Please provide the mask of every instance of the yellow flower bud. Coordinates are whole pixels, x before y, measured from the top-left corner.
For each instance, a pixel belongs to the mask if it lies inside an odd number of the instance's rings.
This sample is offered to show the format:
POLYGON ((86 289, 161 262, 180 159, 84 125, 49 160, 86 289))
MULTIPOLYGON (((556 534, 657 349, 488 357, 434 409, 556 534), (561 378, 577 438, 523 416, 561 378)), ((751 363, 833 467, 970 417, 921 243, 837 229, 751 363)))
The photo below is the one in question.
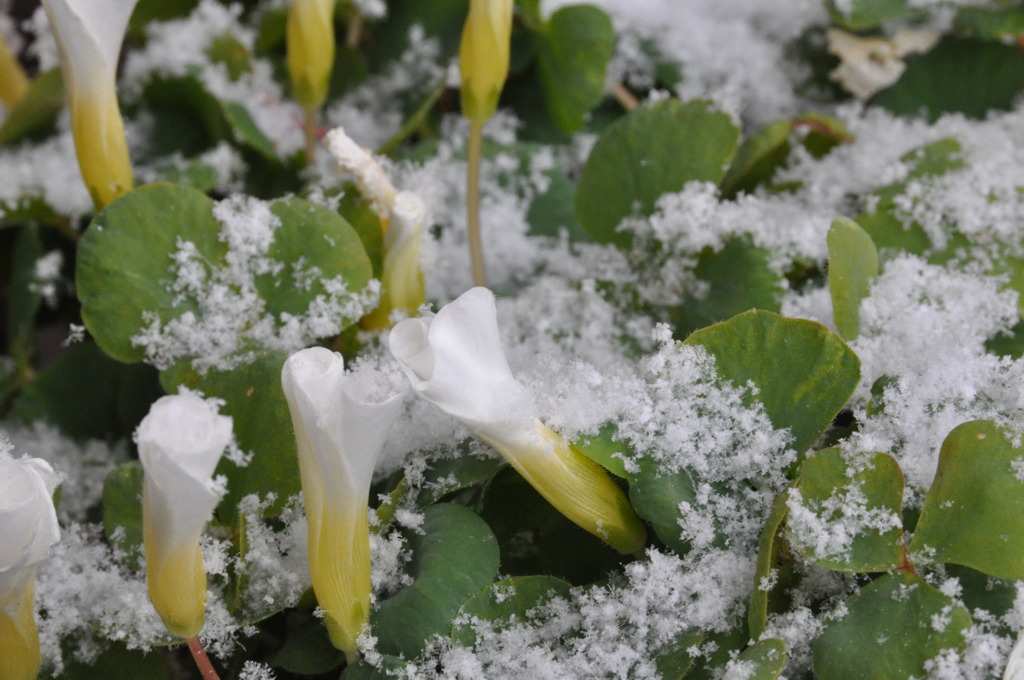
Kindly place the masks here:
POLYGON ((30 582, 28 587, 11 597, 0 606, 0 680, 36 680, 40 665, 40 652, 38 634, 34 614, 33 589, 30 582))
POLYGON ((308 525, 308 549, 311 581, 333 645, 344 653, 350 664, 359 658, 357 639, 369 620, 371 587, 368 521, 368 499, 373 473, 386 437, 402 406, 402 393, 367 391, 359 378, 346 374, 342 357, 324 348, 314 347, 297 352, 289 357, 282 370, 282 385, 294 426, 304 502, 308 525))
POLYGON ((203 400, 197 393, 184 392, 157 400, 139 426, 135 436, 144 473, 143 498, 143 528, 148 590, 151 602, 171 634, 187 639, 199 634, 205 621, 206 573, 200 547, 201 535, 223 493, 210 478, 225 448, 232 439, 232 418, 216 413, 220 402, 203 400))
POLYGON ((317 109, 325 101, 335 56, 335 36, 333 20, 335 0, 292 0, 288 15, 286 40, 287 44, 287 66, 293 87, 295 99, 307 110, 317 109))
POLYGON ((15 106, 21 99, 28 88, 28 80, 22 67, 1 36, 0 37, 0 101, 9 108, 15 106))
POLYGON ((408 316, 414 314, 425 301, 425 295, 423 275, 420 265, 420 248, 427 221, 427 208, 416 195, 409 192, 399 192, 390 210, 390 225, 385 235, 385 254, 383 264, 381 301, 377 308, 363 319, 362 326, 370 331, 388 328, 391 323, 391 313, 395 310, 401 310, 408 316))
POLYGON ((509 70, 510 47, 513 7, 513 0, 471 0, 469 13, 462 35, 459 55, 462 113, 472 122, 483 122, 490 118, 495 110, 509 70))
POLYGON ((127 25, 137 0, 44 0, 44 5, 57 41, 60 60, 68 95, 68 102, 80 170, 91 197, 98 209, 133 187, 133 175, 115 88, 117 62, 127 25))

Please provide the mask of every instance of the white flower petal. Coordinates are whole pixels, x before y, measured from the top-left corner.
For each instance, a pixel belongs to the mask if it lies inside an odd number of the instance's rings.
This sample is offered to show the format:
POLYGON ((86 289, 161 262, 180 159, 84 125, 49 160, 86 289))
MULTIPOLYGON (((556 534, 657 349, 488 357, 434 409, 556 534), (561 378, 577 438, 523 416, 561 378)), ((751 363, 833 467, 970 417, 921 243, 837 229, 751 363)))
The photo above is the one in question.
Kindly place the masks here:
POLYGON ((47 557, 51 547, 59 541, 60 531, 52 499, 53 492, 59 482, 59 477, 45 461, 35 458, 14 459, 0 451, 0 603, 23 590, 31 578, 35 565, 47 557))
POLYGON ((523 385, 513 377, 501 344, 493 293, 477 286, 443 308, 431 319, 408 319, 397 324, 390 334, 390 348, 405 370, 415 390, 423 397, 488 439, 504 435, 494 431, 532 431, 535 418, 535 402, 523 385))
POLYGON ((57 40, 65 77, 72 92, 110 86, 114 81, 121 46, 130 17, 138 0, 44 0, 44 4, 57 40))

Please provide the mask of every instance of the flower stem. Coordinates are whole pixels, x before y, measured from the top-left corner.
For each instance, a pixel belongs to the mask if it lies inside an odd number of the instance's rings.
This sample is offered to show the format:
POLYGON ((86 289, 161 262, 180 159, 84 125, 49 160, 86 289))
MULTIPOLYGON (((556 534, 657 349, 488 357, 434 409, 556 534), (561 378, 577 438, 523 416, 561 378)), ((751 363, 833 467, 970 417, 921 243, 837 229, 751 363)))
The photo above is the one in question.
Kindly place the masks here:
POLYGON ((190 638, 186 641, 190 651, 203 679, 204 680, 221 680, 213 667, 202 643, 197 635, 190 638))
POLYGON ((480 230, 479 202, 480 204, 479 179, 482 149, 482 139, 483 121, 471 121, 467 154, 468 158, 467 191, 467 208, 470 254, 474 286, 487 286, 480 230))
POLYGON ((316 108, 307 108, 305 111, 304 130, 305 134, 305 164, 308 169, 313 165, 315 157, 317 141, 317 133, 316 112, 316 108))
POLYGON ((631 111, 639 105, 639 100, 621 83, 614 83, 610 89, 610 93, 625 111, 631 111))

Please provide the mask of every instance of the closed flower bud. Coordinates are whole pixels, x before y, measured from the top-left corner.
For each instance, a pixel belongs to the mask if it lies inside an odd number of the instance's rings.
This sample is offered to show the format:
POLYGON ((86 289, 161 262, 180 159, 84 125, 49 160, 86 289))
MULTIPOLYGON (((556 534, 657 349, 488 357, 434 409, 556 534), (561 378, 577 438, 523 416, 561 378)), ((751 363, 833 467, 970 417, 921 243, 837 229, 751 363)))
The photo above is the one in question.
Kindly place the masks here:
POLYGON ((397 310, 407 316, 414 314, 425 301, 424 279, 419 260, 423 233, 426 227, 428 213, 425 205, 419 197, 409 192, 399 192, 391 208, 389 227, 385 235, 381 303, 363 322, 363 327, 372 330, 384 329, 390 326, 392 313, 397 310))
POLYGON ((471 122, 483 122, 489 119, 494 113, 509 70, 511 30, 514 0, 470 0, 470 9, 462 35, 459 54, 459 64, 461 76, 461 96, 462 112, 471 122))
POLYGON ((134 434, 144 472, 143 499, 143 526, 148 588, 151 601, 169 631, 185 639, 198 635, 205 621, 206 573, 200 547, 201 535, 224 491, 211 478, 221 456, 232 439, 232 418, 218 414, 218 401, 204 399, 194 393, 184 392, 156 400, 134 434))
POLYGON ((22 67, 1 34, 0 37, 0 101, 9 108, 13 107, 21 100, 28 88, 28 80, 22 67))
POLYGON ((73 133, 81 174, 96 206, 102 207, 133 187, 133 176, 120 112, 116 96, 115 83, 118 58, 129 19, 138 0, 43 0, 44 5, 57 41, 61 65, 67 92, 73 133))
POLYGON ((433 318, 408 319, 396 325, 390 335, 390 347, 419 395, 459 420, 500 453, 543 497, 570 520, 625 555, 642 549, 647 532, 623 493, 602 468, 566 442, 537 418, 535 402, 524 386, 513 377, 500 343, 494 296, 488 289, 478 287, 470 290, 438 312, 433 318))
POLYGON ((333 644, 352 662, 358 658, 357 638, 368 622, 371 590, 368 521, 369 488, 386 436, 401 409, 401 394, 387 386, 365 381, 346 373, 342 357, 324 348, 315 347, 296 352, 286 361, 282 373, 282 385, 289 407, 295 432, 305 508, 308 521, 308 549, 311 580, 333 644))
POLYGON ((335 36, 333 20, 335 0, 292 0, 288 13, 286 34, 287 48, 287 65, 296 101, 308 110, 317 109, 325 100, 335 55, 335 36))
POLYGON ((34 680, 39 672, 40 653, 32 593, 35 570, 38 564, 48 556, 50 548, 59 541, 60 531, 51 496, 60 479, 44 460, 25 457, 14 459, 9 455, 9 446, 0 438, 0 680, 34 680))

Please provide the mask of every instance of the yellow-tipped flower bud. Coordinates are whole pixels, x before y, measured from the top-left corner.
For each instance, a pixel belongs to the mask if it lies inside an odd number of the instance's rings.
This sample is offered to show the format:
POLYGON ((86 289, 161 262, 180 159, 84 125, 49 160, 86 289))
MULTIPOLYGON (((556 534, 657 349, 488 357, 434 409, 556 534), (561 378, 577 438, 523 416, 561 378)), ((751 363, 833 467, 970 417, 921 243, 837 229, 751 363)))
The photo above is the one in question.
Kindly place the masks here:
POLYGON ((509 70, 511 32, 514 0, 470 0, 470 9, 460 42, 459 63, 461 75, 461 98, 462 112, 471 122, 483 122, 489 119, 494 113, 509 70))
POLYGON ((28 88, 28 80, 23 69, 15 56, 0 34, 0 101, 9 108, 13 107, 21 100, 28 88))
POLYGON ((184 392, 156 400, 137 429, 135 436, 144 473, 143 500, 143 527, 148 589, 151 602, 171 634, 187 639, 198 634, 204 625, 207 588, 205 567, 200 548, 201 535, 224 491, 210 478, 222 454, 232 438, 232 418, 217 414, 219 401, 205 400, 195 393, 184 392))
POLYGON ((418 196, 409 192, 400 192, 396 197, 390 212, 390 225, 385 236, 385 252, 383 264, 381 304, 363 320, 363 327, 370 330, 380 330, 390 326, 393 311, 399 310, 406 316, 414 315, 425 300, 424 280, 420 262, 420 252, 423 233, 426 227, 428 214, 426 207, 418 196))
POLYGON ((50 548, 59 541, 60 533, 52 496, 59 480, 50 465, 40 459, 24 457, 17 459, 10 457, 10 445, 0 436, 0 680, 36 680, 40 665, 40 647, 35 619, 32 589, 36 566, 48 556, 50 548))
POLYGON ((79 166, 86 185, 95 204, 99 209, 133 187, 133 175, 115 88, 117 62, 127 25, 137 0, 44 0, 44 5, 57 41, 62 71, 64 75, 79 166))
POLYGON ((358 659, 357 639, 369 620, 371 590, 368 521, 368 499, 373 473, 387 434, 401 409, 402 395, 389 387, 345 372, 342 356, 324 348, 315 347, 296 352, 286 361, 282 371, 282 384, 295 431, 305 509, 307 515, 310 574, 317 600, 322 610, 332 644, 345 654, 350 663, 358 659))
POLYGON ((637 553, 646 543, 646 530, 623 493, 604 470, 540 422, 535 415, 536 405, 527 390, 512 374, 500 343, 494 295, 481 287, 471 289, 430 318, 407 319, 396 325, 389 336, 391 352, 402 365, 416 393, 459 420, 498 451, 541 495, 570 520, 624 554, 637 553))
POLYGON ((287 46, 287 65, 296 101, 307 110, 316 110, 325 101, 335 56, 335 35, 333 19, 335 0, 292 0, 288 13, 286 38, 287 46))

